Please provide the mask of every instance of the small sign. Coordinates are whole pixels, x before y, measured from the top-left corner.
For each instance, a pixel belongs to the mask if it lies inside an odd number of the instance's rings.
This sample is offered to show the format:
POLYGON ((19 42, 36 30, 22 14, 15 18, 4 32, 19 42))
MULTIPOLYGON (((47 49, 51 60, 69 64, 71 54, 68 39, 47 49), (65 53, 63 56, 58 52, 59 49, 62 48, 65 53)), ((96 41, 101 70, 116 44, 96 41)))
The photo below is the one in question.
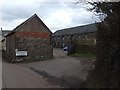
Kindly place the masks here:
POLYGON ((16 51, 16 56, 27 56, 27 51, 16 51))

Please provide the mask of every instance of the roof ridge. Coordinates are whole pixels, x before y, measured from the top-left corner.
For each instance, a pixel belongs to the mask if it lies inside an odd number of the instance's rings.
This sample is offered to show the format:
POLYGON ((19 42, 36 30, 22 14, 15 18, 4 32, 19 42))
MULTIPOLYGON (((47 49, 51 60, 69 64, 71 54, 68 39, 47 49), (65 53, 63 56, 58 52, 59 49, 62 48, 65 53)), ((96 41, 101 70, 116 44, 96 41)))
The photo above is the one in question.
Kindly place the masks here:
POLYGON ((24 24, 32 19, 32 18, 37 16, 38 17, 36 13, 35 14, 31 16, 31 17, 27 19, 15 28, 14 27, 13 32, 17 30, 16 29, 20 28, 20 26, 24 25, 24 24))
MULTIPOLYGON (((52 33, 50 30, 43 22, 38 16, 35 12, 35 14, 31 16, 31 17, 27 19, 19 25, 12 30, 11 33, 8 34, 11 34, 17 31, 22 27, 28 22, 35 17, 38 17, 36 18, 40 21, 38 22, 42 22, 40 23, 42 24, 47 28, 50 33, 52 33)), ((6 34, 6 36, 7 36, 7 35, 6 34)))
POLYGON ((90 23, 92 24, 82 25, 84 26, 79 26, 68 28, 63 29, 59 30, 58 30, 55 32, 54 32, 53 36, 57 35, 61 35, 74 34, 79 34, 91 32, 95 32, 97 30, 96 23, 90 23))
POLYGON ((81 27, 83 27, 96 24, 97 23, 92 23, 90 24, 89 24, 78 26, 71 27, 58 30, 57 31, 69 29, 81 27))

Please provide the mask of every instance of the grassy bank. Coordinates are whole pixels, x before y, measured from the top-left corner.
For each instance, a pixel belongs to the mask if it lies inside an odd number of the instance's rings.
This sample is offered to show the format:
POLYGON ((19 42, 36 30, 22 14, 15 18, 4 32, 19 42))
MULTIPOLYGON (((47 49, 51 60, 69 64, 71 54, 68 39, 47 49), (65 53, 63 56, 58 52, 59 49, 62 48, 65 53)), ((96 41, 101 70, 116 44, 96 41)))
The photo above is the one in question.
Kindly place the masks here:
POLYGON ((96 57, 95 53, 90 52, 86 51, 78 51, 80 52, 75 52, 75 53, 70 55, 70 56, 75 57, 85 58, 89 58, 96 57))

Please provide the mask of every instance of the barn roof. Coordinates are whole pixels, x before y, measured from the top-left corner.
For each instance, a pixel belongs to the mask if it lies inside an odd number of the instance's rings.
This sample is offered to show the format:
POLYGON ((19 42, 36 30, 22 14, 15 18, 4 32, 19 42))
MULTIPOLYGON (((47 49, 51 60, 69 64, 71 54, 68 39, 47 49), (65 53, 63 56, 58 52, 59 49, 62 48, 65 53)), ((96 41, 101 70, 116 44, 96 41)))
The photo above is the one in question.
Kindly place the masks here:
POLYGON ((50 30, 43 22, 37 15, 38 14, 35 14, 28 19, 19 25, 15 28, 12 30, 14 31, 12 31, 6 35, 4 36, 7 36, 15 32, 21 30, 19 29, 23 27, 23 26, 34 18, 36 17, 41 23, 46 29, 47 27, 47 29, 52 35, 52 32, 50 30))
POLYGON ((12 32, 9 30, 2 30, 1 34, 3 35, 1 36, 4 36, 12 32))
POLYGON ((70 35, 81 34, 85 33, 96 32, 97 31, 97 27, 95 23, 91 24, 80 26, 69 28, 64 29, 56 31, 52 36, 57 36, 66 35, 70 35))

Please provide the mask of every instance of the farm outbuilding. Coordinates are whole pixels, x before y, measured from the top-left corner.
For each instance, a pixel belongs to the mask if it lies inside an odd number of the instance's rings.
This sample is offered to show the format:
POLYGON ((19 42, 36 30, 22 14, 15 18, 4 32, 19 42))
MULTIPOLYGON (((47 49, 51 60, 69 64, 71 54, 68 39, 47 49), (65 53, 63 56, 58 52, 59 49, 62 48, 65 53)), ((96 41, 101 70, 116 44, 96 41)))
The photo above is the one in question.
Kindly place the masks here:
POLYGON ((2 27, 1 29, 1 34, 2 32, 1 37, 1 43, 0 41, 1 45, 1 50, 4 51, 6 50, 6 38, 4 36, 11 32, 11 30, 2 30, 2 27))
POLYGON ((59 30, 57 30, 57 31, 53 33, 52 38, 54 48, 55 47, 62 47, 62 48, 70 44, 75 42, 75 40, 82 40, 80 39, 85 40, 91 39, 96 40, 97 25, 96 27, 97 24, 95 23, 93 23, 91 24, 80 26, 79 26, 68 28, 63 29, 59 30))
POLYGON ((6 40, 6 48, 5 55, 7 56, 8 60, 10 60, 12 62, 16 61, 20 61, 23 60, 21 61, 28 60, 26 61, 30 60, 28 61, 42 60, 52 58, 53 54, 53 51, 51 39, 52 32, 49 29, 35 13, 34 15, 18 26, 10 33, 6 35, 5 34, 6 40))

